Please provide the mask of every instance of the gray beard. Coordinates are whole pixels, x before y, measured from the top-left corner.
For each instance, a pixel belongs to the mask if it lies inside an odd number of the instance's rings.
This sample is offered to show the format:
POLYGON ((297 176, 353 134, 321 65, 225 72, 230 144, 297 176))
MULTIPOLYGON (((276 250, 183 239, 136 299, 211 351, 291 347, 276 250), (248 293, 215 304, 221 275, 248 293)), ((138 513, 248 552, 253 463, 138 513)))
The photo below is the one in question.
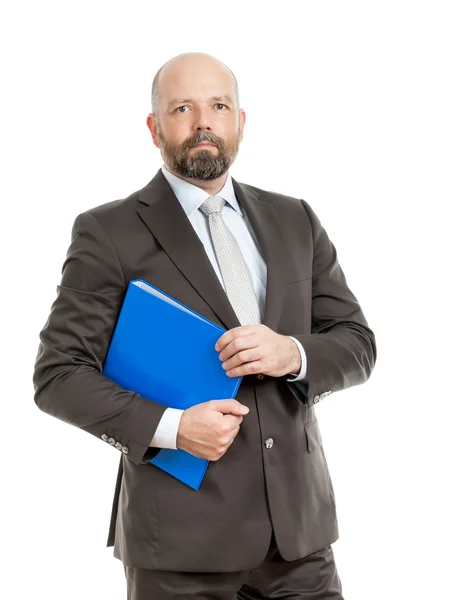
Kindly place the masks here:
POLYGON ((216 157, 208 150, 199 150, 194 157, 183 154, 175 156, 167 156, 165 161, 170 170, 184 177, 201 181, 208 181, 217 179, 227 172, 232 162, 231 157, 220 153, 216 157))
POLYGON ((239 145, 239 131, 235 143, 227 149, 222 140, 210 132, 204 131, 199 131, 183 144, 178 147, 174 147, 167 143, 161 131, 159 131, 159 136, 162 143, 161 150, 163 158, 168 168, 173 172, 183 177, 201 181, 208 181, 217 179, 226 173, 229 168, 236 157, 239 145), (217 156, 208 150, 198 150, 194 157, 189 155, 188 150, 200 142, 209 142, 215 144, 218 151, 217 156))

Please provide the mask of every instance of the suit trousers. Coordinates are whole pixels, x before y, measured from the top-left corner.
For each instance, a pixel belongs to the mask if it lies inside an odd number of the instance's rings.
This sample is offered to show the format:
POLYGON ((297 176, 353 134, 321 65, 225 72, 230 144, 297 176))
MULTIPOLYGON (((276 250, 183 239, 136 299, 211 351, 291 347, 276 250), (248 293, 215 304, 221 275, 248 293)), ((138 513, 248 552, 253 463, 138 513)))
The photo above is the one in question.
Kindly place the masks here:
POLYGON ((146 570, 124 566, 127 584, 127 600, 266 600, 270 599, 311 600, 343 600, 341 583, 337 572, 332 547, 328 546, 301 559, 292 561, 285 561, 279 553, 273 532, 268 553, 264 561, 255 569, 228 573, 214 572, 181 572, 146 570))

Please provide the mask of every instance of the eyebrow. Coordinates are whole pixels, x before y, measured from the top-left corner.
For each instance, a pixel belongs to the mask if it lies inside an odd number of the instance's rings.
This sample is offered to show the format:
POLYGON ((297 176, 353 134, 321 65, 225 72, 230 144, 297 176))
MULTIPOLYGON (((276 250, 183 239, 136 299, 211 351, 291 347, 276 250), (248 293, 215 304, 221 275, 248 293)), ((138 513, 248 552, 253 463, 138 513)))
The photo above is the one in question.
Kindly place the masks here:
MULTIPOLYGON (((172 106, 180 104, 181 105, 196 102, 192 99, 186 98, 188 99, 175 99, 171 101, 168 105, 169 110, 172 106)), ((216 102, 221 102, 225 101, 230 104, 233 104, 233 102, 229 95, 225 95, 221 96, 214 96, 210 99, 216 102)))

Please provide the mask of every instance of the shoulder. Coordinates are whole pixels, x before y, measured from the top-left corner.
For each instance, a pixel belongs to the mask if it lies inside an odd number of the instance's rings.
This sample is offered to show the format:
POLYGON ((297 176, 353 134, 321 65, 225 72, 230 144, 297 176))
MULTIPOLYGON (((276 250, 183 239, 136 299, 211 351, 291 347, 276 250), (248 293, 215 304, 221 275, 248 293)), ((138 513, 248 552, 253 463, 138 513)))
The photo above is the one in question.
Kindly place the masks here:
POLYGON ((138 200, 141 189, 124 198, 114 200, 94 206, 77 215, 74 221, 73 228, 73 234, 89 231, 98 235, 106 234, 110 238, 125 231, 134 225, 138 218, 137 209, 139 204, 138 200))
POLYGON ((122 199, 118 199, 103 203, 92 207, 77 216, 77 219, 83 221, 94 220, 98 222, 102 225, 108 226, 116 222, 120 223, 123 218, 136 210, 140 190, 139 190, 122 199))
POLYGON ((314 214, 309 204, 304 199, 283 194, 273 191, 260 188, 246 183, 236 182, 239 187, 245 192, 256 197, 261 201, 271 205, 279 212, 284 212, 288 214, 302 215, 306 217, 310 220, 314 214))
POLYGON ((120 234, 136 227, 140 218, 138 212, 142 205, 150 204, 153 198, 159 197, 166 192, 169 186, 160 169, 152 180, 141 188, 124 198, 113 200, 93 207, 78 215, 74 225, 80 222, 84 224, 95 223, 109 233, 116 233, 120 234))

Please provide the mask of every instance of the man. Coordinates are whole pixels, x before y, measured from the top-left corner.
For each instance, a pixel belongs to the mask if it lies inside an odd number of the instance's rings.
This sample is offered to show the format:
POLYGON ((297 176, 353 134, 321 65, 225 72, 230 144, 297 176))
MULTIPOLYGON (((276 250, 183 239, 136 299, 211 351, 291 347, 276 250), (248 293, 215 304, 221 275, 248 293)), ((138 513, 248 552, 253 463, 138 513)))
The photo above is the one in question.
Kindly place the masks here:
MULTIPOLYGON (((193 53, 175 57, 160 69, 153 82, 152 111, 147 122, 154 143, 160 150, 165 164, 147 186, 125 199, 95 207, 77 217, 57 296, 43 331, 35 369, 35 399, 39 408, 98 437, 121 453, 108 543, 125 566, 129 598, 134 600, 179 598, 231 600, 265 598, 342 599, 341 586, 330 545, 338 538, 335 501, 314 409, 316 403, 334 392, 366 381, 374 366, 376 354, 374 337, 353 294, 348 289, 333 246, 308 203, 237 182, 228 174, 243 136, 246 114, 240 107, 236 80, 229 69, 209 55, 193 53), (236 399, 214 399, 180 412, 123 389, 102 375, 102 367, 129 280, 138 278, 146 280, 228 330, 217 341, 218 358, 230 377, 244 376, 236 399), (211 461, 197 492, 148 462, 162 447, 180 448, 211 461)), ((189 355, 189 340, 181 337, 173 356, 189 355)))

